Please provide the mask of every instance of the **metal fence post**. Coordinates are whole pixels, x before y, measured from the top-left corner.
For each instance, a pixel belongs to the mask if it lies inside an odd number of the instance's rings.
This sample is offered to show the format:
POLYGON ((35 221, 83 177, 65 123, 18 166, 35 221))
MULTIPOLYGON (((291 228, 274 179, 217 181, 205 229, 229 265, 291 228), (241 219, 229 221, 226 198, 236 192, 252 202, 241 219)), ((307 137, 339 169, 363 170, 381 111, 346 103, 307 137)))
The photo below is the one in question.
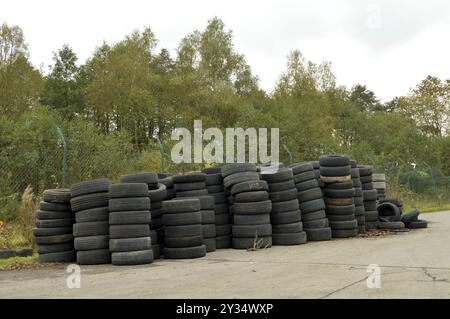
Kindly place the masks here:
POLYGON ((287 144, 283 144, 283 146, 285 150, 288 154, 289 158, 289 165, 293 164, 292 163, 292 154, 286 145, 287 144))
POLYGON ((57 127, 57 132, 59 141, 61 144, 63 148, 63 158, 62 169, 61 186, 63 189, 66 185, 67 177, 67 145, 62 129, 59 127, 57 127))
POLYGON ((156 135, 155 138, 156 139, 160 149, 160 173, 164 173, 165 166, 164 159, 164 148, 162 143, 158 135, 156 135))

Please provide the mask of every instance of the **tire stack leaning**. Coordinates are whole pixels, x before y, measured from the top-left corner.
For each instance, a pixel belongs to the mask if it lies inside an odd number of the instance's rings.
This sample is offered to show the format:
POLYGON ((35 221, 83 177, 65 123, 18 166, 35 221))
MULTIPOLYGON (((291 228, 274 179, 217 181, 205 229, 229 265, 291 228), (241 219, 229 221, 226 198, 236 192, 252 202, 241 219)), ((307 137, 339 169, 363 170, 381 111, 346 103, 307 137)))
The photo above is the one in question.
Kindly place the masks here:
MULTIPOLYGON (((234 185, 242 182, 251 181, 258 181, 260 180, 256 165, 252 163, 234 163, 232 164, 226 164, 221 167, 221 173, 223 178, 223 182, 225 194, 227 196, 228 210, 232 220, 233 220, 233 197, 231 193, 231 189, 234 185)), ((217 247, 224 248, 228 248, 232 247, 232 229, 231 224, 229 225, 224 224, 216 227, 216 236, 217 247)))
POLYGON ((96 179, 96 180, 80 182, 71 186, 71 209, 75 212, 76 222, 73 226, 73 234, 75 238, 74 242, 77 253, 77 263, 86 265, 93 264, 103 264, 111 262, 111 257, 109 249, 109 211, 108 204, 109 198, 108 189, 112 182, 107 179, 96 179))
POLYGON ((357 162, 354 160, 350 160, 351 170, 351 175, 353 184, 355 191, 354 201, 355 207, 355 217, 357 221, 358 225, 358 232, 361 233, 365 232, 365 221, 363 193, 362 188, 362 184, 360 179, 359 170, 357 167, 357 162))
POLYGON ((203 242, 203 233, 201 221, 202 217, 200 207, 200 200, 196 198, 181 198, 176 200, 164 201, 162 205, 164 230, 165 234, 164 241, 164 255, 166 259, 187 259, 204 257, 206 254, 206 248, 203 242))
POLYGON ((39 262, 70 262, 76 259, 72 229, 75 220, 73 212, 71 211, 70 202, 71 195, 69 189, 50 189, 43 192, 43 200, 40 204, 39 210, 36 213, 37 221, 33 233, 35 237, 36 245, 36 249, 39 254, 39 262))
POLYGON ((269 194, 269 198, 272 202, 272 210, 270 215, 272 223, 272 245, 297 245, 306 243, 307 239, 307 235, 303 230, 303 225, 301 219, 301 212, 299 208, 298 193, 293 180, 293 172, 291 168, 280 168, 277 173, 269 174, 261 174, 262 179, 268 183, 269 194), (274 187, 271 185, 277 185, 279 190, 284 184, 286 189, 278 191, 273 191, 274 187))
POLYGON ((233 218, 234 220, 232 228, 232 244, 234 249, 265 248, 272 246, 272 226, 270 222, 270 213, 272 209, 272 203, 269 198, 268 191, 268 186, 266 181, 259 181, 257 180, 238 183, 233 185, 231 189, 231 193, 233 197, 233 218))
POLYGON ((356 236, 358 233, 358 223, 355 217, 355 208, 354 201, 355 191, 351 177, 351 170, 350 161, 348 157, 344 155, 324 155, 319 158, 321 178, 324 183, 323 191, 326 205, 326 213, 332 232, 332 238, 347 238, 356 236))
MULTIPOLYGON (((325 207, 322 191, 319 185, 319 180, 316 178, 317 174, 311 163, 300 163, 291 165, 294 176, 294 183, 297 193, 304 231, 306 232, 308 241, 322 241, 331 239, 331 229, 329 226, 329 222, 326 216, 325 207)), ((268 188, 273 191, 273 184, 268 188)), ((284 187, 277 187, 277 189, 284 189, 284 187)), ((275 222, 274 218, 271 222, 275 222)))
POLYGON ((148 195, 150 199, 150 208, 151 218, 150 227, 152 243, 153 256, 154 260, 160 258, 164 233, 162 225, 162 220, 161 203, 167 195, 167 192, 163 183, 160 184, 158 174, 153 172, 143 172, 129 175, 124 175, 120 177, 120 183, 142 183, 147 184, 149 192, 148 195))
POLYGON ((382 200, 386 199, 386 179, 385 174, 374 174, 372 175, 373 179, 373 185, 374 187, 377 191, 377 198, 379 201, 382 200))
POLYGON ((215 204, 214 208, 215 214, 216 236, 216 249, 229 248, 231 244, 231 240, 229 234, 225 232, 225 235, 217 235, 217 233, 222 233, 231 227, 231 217, 228 206, 227 197, 224 190, 222 174, 221 173, 221 168, 208 168, 201 171, 206 174, 206 187, 209 195, 214 197, 215 204))
POLYGON ((109 186, 109 206, 110 214, 109 218, 110 230, 109 228, 110 237, 109 248, 111 252, 112 265, 130 265, 147 264, 153 262, 153 252, 149 225, 151 220, 150 207, 150 200, 148 196, 148 185, 144 183, 122 183, 109 186))
POLYGON ((372 166, 366 165, 359 165, 358 167, 360 175, 360 179, 362 183, 363 195, 365 214, 365 226, 366 230, 370 230, 378 228, 378 220, 379 218, 377 210, 377 191, 373 188, 372 175, 373 170, 372 166))

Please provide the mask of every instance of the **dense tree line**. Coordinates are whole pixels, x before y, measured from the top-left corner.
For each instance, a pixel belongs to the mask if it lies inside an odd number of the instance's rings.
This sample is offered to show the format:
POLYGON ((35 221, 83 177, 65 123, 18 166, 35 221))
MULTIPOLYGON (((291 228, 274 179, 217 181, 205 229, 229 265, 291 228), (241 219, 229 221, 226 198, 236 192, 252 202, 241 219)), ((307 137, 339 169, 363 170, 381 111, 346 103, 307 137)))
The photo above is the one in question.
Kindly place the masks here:
MULTIPOLYGON (((46 73, 37 69, 30 63, 25 38, 20 28, 3 24, 0 28, 0 166, 11 175, 18 170, 34 170, 43 172, 36 179, 49 179, 59 159, 48 160, 52 150, 58 142, 53 127, 61 126, 70 140, 69 149, 72 173, 76 175, 82 154, 94 154, 98 160, 87 162, 86 166, 98 165, 96 172, 108 173, 108 164, 117 172, 124 168, 127 158, 124 154, 139 153, 156 147, 154 136, 169 144, 171 130, 176 127, 192 127, 193 119, 203 119, 203 127, 279 127, 281 143, 285 145, 295 161, 315 159, 321 154, 331 152, 344 152, 363 162, 376 164, 388 168, 415 163, 433 166, 450 176, 450 82, 430 75, 404 95, 383 104, 365 85, 357 84, 351 88, 338 86, 330 64, 307 61, 297 49, 288 54, 287 64, 272 92, 266 92, 258 86, 258 80, 243 56, 233 47, 233 35, 219 18, 212 18, 204 30, 192 32, 181 40, 173 57, 167 49, 156 50, 158 39, 150 28, 133 32, 118 43, 102 43, 85 62, 81 63, 69 45, 65 45, 54 54, 53 62, 46 73)), ((287 161, 288 153, 282 147, 280 157, 287 161)), ((156 152, 151 160, 158 161, 156 152)), ((87 176, 97 175, 90 171, 87 176)))

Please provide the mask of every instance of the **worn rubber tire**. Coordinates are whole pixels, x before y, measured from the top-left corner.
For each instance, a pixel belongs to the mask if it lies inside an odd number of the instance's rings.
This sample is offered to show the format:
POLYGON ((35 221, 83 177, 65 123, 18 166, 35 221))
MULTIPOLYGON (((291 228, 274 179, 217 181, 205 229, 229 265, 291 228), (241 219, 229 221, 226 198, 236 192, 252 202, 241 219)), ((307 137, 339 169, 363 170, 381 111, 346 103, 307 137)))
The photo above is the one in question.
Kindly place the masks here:
POLYGON ((272 208, 272 203, 269 199, 265 201, 246 203, 235 203, 233 206, 233 213, 238 214, 244 215, 245 214, 251 215, 256 214, 267 214, 271 212, 272 208))
POLYGON ((88 265, 103 264, 107 264, 111 263, 111 255, 109 249, 99 249, 99 250, 77 251, 76 254, 77 263, 80 265, 88 265))
POLYGON ((273 202, 272 204, 272 208, 271 212, 274 213, 280 213, 290 211, 298 210, 299 208, 299 203, 297 198, 289 201, 279 202, 273 202))
POLYGON ((206 188, 207 189, 209 194, 216 193, 220 193, 224 191, 224 188, 222 184, 217 184, 219 185, 207 185, 206 188))
POLYGON ((151 216, 150 211, 122 211, 118 212, 111 212, 109 218, 109 224, 112 225, 118 225, 139 224, 150 224, 151 220, 152 220, 151 216))
POLYGON ((301 215, 302 222, 308 222, 320 219, 322 219, 326 218, 326 214, 325 210, 320 210, 318 211, 311 212, 307 213, 303 213, 303 211, 301 215))
MULTIPOLYGON (((209 186, 215 185, 220 186, 222 183, 223 179, 221 174, 219 171, 219 173, 206 174, 206 185, 209 186)), ((220 169, 218 170, 220 171, 220 169)))
POLYGON ((378 213, 375 209, 375 211, 365 211, 365 214, 364 214, 366 222, 378 222, 378 213))
POLYGON ((318 187, 314 188, 313 188, 303 191, 297 193, 298 199, 300 203, 302 203, 318 199, 323 199, 323 195, 322 190, 318 187))
POLYGON ((363 205, 365 210, 368 211, 376 211, 377 209, 377 205, 376 201, 364 201, 364 205, 363 205))
POLYGON ((380 220, 379 225, 379 229, 394 230, 400 229, 404 229, 405 228, 405 224, 404 223, 400 221, 386 222, 381 222, 380 220))
MULTIPOLYGON (((257 181, 260 180, 259 175, 257 172, 244 172, 242 173, 230 175, 224 178, 223 182, 224 186, 226 189, 230 189, 235 185, 240 183, 257 181)), ((235 191, 231 193, 233 194, 238 193, 235 191)))
POLYGON ((57 252, 52 253, 40 254, 38 258, 39 262, 44 263, 62 263, 71 262, 75 260, 76 255, 74 250, 69 251, 57 252))
POLYGON ((234 195, 233 200, 235 202, 254 202, 265 201, 269 199, 269 194, 265 191, 252 191, 250 192, 238 193, 234 195))
POLYGON ((143 224, 141 225, 111 225, 109 228, 109 235, 111 239, 132 238, 145 237, 149 237, 150 235, 150 229, 148 224, 143 224))
MULTIPOLYGON (((231 215, 227 213, 223 214, 215 214, 215 225, 219 225, 230 224, 231 222, 231 215)), ((263 216, 265 215, 238 215, 241 217, 256 217, 263 216)), ((233 216, 238 216, 236 215, 235 215, 233 216)))
POLYGON ((185 199, 180 199, 176 200, 164 201, 162 204, 163 214, 179 213, 190 212, 200 211, 201 208, 199 199, 187 198, 185 199))
POLYGON ((96 236, 78 237, 74 239, 74 244, 75 250, 80 251, 92 250, 99 249, 105 249, 109 248, 109 236, 107 235, 103 235, 101 236, 96 236))
POLYGON ((272 235, 272 228, 271 224, 264 224, 260 225, 233 225, 232 228, 232 232, 233 238, 237 237, 238 238, 261 237, 267 237, 272 235))
POLYGON ((127 211, 150 211, 150 199, 147 197, 130 197, 128 198, 114 198, 109 200, 109 208, 110 212, 127 211))
POLYGON ((72 218, 67 218, 65 219, 61 219, 41 220, 37 220, 36 223, 36 227, 39 228, 52 228, 65 227, 69 227, 73 225, 76 219, 72 218))
POLYGON ((293 179, 293 172, 291 168, 279 168, 277 172, 271 174, 269 173, 265 174, 261 174, 261 178, 269 183, 276 183, 285 181, 293 179))
POLYGON ((317 199, 311 201, 300 203, 299 206, 302 213, 302 214, 306 214, 310 212, 314 212, 322 210, 326 209, 325 208, 325 203, 323 199, 317 199))
POLYGON ((173 176, 174 188, 176 184, 186 183, 205 182, 206 182, 206 174, 197 172, 191 172, 193 173, 188 173, 184 175, 179 175, 173 176))
POLYGON ((204 224, 200 227, 202 227, 202 234, 203 238, 215 238, 216 236, 216 228, 215 224, 204 224))
POLYGON ((406 224, 406 228, 411 229, 416 229, 427 228, 428 224, 429 223, 425 220, 415 220, 406 224))
POLYGON ((125 252, 136 251, 149 250, 152 246, 152 242, 150 237, 140 237, 136 238, 113 239, 109 240, 109 250, 114 253, 115 252, 125 252))
POLYGON ((107 221, 98 221, 100 222, 95 222, 77 223, 73 225, 73 233, 74 237, 82 237, 93 236, 108 235, 109 231, 109 222, 107 221))
POLYGON ((309 171, 313 171, 314 169, 311 163, 307 162, 302 162, 304 163, 298 163, 289 165, 289 166, 292 170, 293 174, 296 175, 309 171))
POLYGON ((210 252, 216 251, 216 238, 206 238, 203 240, 206 250, 207 253, 210 252))
POLYGON ((319 157, 319 161, 320 167, 325 166, 333 167, 346 166, 350 166, 350 161, 349 157, 345 155, 332 154, 330 155, 322 155, 319 157))
POLYGON ((316 179, 316 175, 314 171, 308 171, 306 172, 305 172, 295 175, 293 179, 295 184, 303 183, 310 180, 314 180, 316 179))
POLYGON ((282 224, 276 225, 272 225, 272 232, 273 234, 288 233, 295 233, 302 232, 303 230, 303 226, 302 222, 298 222, 296 223, 282 224))
POLYGON ((204 224, 215 224, 215 214, 214 210, 202 210, 201 213, 201 223, 204 224))
POLYGON ((164 244, 166 247, 173 248, 177 248, 194 247, 202 245, 204 240, 202 236, 189 236, 187 237, 165 237, 164 240, 164 244))
POLYGON ((225 225, 216 225, 216 237, 224 236, 229 235, 231 235, 232 231, 232 226, 231 224, 227 224, 225 225))
POLYGON ((400 221, 401 218, 400 213, 400 209, 395 205, 391 203, 387 202, 380 204, 377 207, 378 215, 387 219, 392 222, 396 222, 400 221))
POLYGON ((355 191, 353 187, 349 189, 332 189, 325 187, 323 193, 325 197, 332 198, 338 198, 336 199, 345 198, 353 198, 355 195, 355 191))
POLYGON ((330 177, 349 176, 351 175, 351 170, 350 166, 338 166, 334 167, 322 166, 320 168, 320 174, 321 176, 330 177))
POLYGON ((112 182, 108 179, 103 178, 99 179, 80 182, 72 185, 70 189, 71 195, 72 198, 87 194, 108 192, 108 188, 111 183, 112 182))
POLYGON ((63 235, 68 234, 72 234, 73 230, 72 229, 74 228, 70 227, 56 227, 54 228, 34 228, 33 230, 33 234, 35 237, 46 236, 63 235))
POLYGON ((111 263, 114 265, 136 265, 147 264, 152 263, 154 259, 153 250, 149 249, 145 250, 134 251, 124 252, 113 252, 111 255, 111 263))
POLYGON ((234 225, 253 225, 266 224, 270 224, 271 222, 270 215, 268 214, 248 215, 233 214, 234 225))
POLYGON ((73 197, 70 202, 72 211, 76 212, 93 208, 99 207, 103 207, 108 206, 109 195, 107 191, 102 193, 94 193, 73 197))
POLYGON ((413 221, 417 221, 418 219, 419 214, 420 214, 418 210, 417 209, 413 209, 412 211, 406 214, 401 216, 401 221, 407 224, 413 221))
POLYGON ((194 247, 178 248, 173 248, 165 247, 164 250, 164 257, 167 259, 187 259, 200 258, 205 256, 206 254, 206 249, 205 245, 202 245, 194 247))
POLYGON ((311 189, 320 188, 319 181, 317 178, 313 179, 299 183, 296 183, 295 186, 298 192, 303 192, 311 189))
POLYGON ((304 221, 302 222, 304 229, 319 228, 324 228, 329 227, 329 222, 327 218, 321 218, 323 219, 318 219, 307 222, 304 221))
POLYGON ((71 211, 71 208, 70 203, 52 203, 41 201, 39 205, 40 210, 45 211, 71 211))
POLYGON ((347 221, 329 221, 330 226, 333 231, 336 230, 346 230, 353 229, 357 228, 358 224, 356 220, 356 219, 352 218, 354 219, 347 221))
POLYGON ((101 207, 95 208, 79 211, 75 213, 75 219, 76 223, 88 222, 101 221, 108 221, 109 219, 109 207, 105 206, 106 207, 101 207))
POLYGON ((302 231, 301 232, 291 233, 274 233, 272 236, 272 245, 277 246, 297 245, 304 244, 307 242, 307 237, 306 232, 302 231))
POLYGON ((70 202, 71 196, 70 189, 65 188, 62 188, 58 189, 50 189, 44 190, 43 195, 43 201, 50 203, 62 203, 66 204, 70 202))
POLYGON ((164 214, 162 217, 164 226, 173 226, 186 225, 201 224, 202 222, 202 215, 200 211, 196 211, 198 212, 177 213, 171 214, 164 214))
POLYGON ((271 223, 274 225, 287 224, 300 222, 302 219, 300 210, 296 210, 292 211, 279 213, 271 213, 270 216, 271 223))
POLYGON ((72 212, 66 211, 60 212, 48 211, 44 211, 38 210, 36 213, 36 218, 39 220, 43 220, 62 219, 69 219, 74 218, 74 214, 72 212))
POLYGON ((176 196, 176 197, 180 197, 184 198, 189 197, 195 197, 206 196, 208 195, 208 191, 205 189, 200 189, 202 190, 197 190, 185 191, 175 192, 176 196))
POLYGON ((202 236, 202 225, 200 224, 195 224, 191 225, 171 226, 164 227, 164 231, 165 237, 183 237, 198 236, 202 236))
POLYGON ((271 192, 279 192, 284 191, 295 188, 295 183, 293 179, 287 181, 276 183, 272 183, 268 184, 268 191, 271 192))
POLYGON ((305 231, 307 235, 307 241, 324 241, 331 240, 332 236, 331 232, 331 228, 327 227, 328 228, 317 228, 305 229, 305 231))
POLYGON ((271 192, 268 194, 270 199, 273 203, 276 202, 281 202, 293 200, 298 198, 298 193, 296 188, 292 188, 287 190, 275 192, 271 192))
POLYGON ((239 173, 244 172, 257 172, 257 168, 255 164, 251 163, 234 163, 230 164, 227 164, 221 167, 221 173, 224 178, 230 175, 239 173))
POLYGON ((347 198, 331 198, 325 197, 324 200, 327 206, 329 205, 336 206, 345 206, 354 205, 353 197, 347 198))
POLYGON ((74 250, 74 245, 71 241, 70 243, 55 244, 43 245, 36 245, 36 250, 39 254, 43 254, 59 252, 72 251, 74 250))

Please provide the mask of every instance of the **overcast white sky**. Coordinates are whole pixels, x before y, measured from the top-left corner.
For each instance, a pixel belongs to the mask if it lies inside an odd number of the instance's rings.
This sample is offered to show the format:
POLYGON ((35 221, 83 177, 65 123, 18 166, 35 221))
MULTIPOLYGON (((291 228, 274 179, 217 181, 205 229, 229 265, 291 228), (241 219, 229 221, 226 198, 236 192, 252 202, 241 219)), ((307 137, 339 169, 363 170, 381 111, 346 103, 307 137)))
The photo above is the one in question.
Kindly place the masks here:
POLYGON ((31 60, 37 66, 43 64, 46 70, 51 61, 53 52, 67 42, 76 51, 82 63, 102 41, 113 42, 118 41, 134 30, 150 25, 159 40, 159 47, 166 47, 173 51, 184 36, 196 29, 203 29, 210 18, 217 16, 223 19, 227 28, 233 30, 235 46, 238 52, 243 53, 254 72, 260 79, 261 88, 272 90, 280 73, 284 70, 288 53, 293 49, 299 49, 307 59, 316 62, 327 60, 332 62, 338 83, 350 87, 357 83, 365 84, 383 100, 388 100, 398 95, 406 94, 408 90, 430 74, 446 79, 450 77, 450 0, 373 0, 369 1, 355 0, 283 1, 223 0, 219 1, 207 0, 162 0, 158 1, 144 0, 80 0, 76 1, 58 0, 13 0, 0 3, 0 22, 18 25, 23 29, 29 47, 31 60))

